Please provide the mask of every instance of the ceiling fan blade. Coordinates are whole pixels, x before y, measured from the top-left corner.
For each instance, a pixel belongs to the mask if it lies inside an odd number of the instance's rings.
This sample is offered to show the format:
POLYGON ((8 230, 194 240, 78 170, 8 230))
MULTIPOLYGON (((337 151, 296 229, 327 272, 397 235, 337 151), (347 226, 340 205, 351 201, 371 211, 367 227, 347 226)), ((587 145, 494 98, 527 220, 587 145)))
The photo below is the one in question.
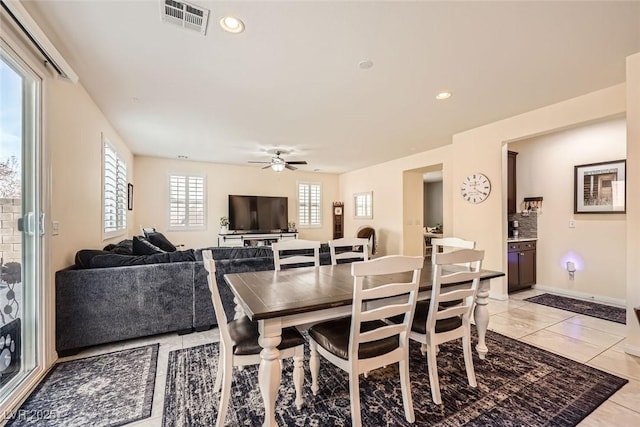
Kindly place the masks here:
POLYGON ((258 161, 248 161, 248 163, 260 163, 265 164, 269 163, 269 164, 272 162, 258 161))
MULTIPOLYGON (((271 168, 271 167, 270 163, 269 165, 263 167, 262 169, 267 169, 271 168)), ((264 161, 263 163, 265 163, 264 161)))
POLYGON ((289 164, 306 165, 308 163, 305 161, 287 161, 288 165, 289 164))
POLYGON ((286 163, 285 166, 287 169, 292 170, 297 170, 297 168, 293 166, 292 166, 288 163, 286 163))

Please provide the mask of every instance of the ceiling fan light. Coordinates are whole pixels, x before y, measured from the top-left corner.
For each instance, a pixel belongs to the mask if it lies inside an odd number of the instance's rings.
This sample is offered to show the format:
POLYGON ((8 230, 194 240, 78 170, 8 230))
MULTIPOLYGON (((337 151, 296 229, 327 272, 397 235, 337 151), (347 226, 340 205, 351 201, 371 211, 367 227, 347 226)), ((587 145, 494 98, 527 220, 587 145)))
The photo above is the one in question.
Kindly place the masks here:
POLYGON ((276 172, 282 172, 285 168, 285 164, 283 163, 273 163, 271 166, 272 169, 276 172))

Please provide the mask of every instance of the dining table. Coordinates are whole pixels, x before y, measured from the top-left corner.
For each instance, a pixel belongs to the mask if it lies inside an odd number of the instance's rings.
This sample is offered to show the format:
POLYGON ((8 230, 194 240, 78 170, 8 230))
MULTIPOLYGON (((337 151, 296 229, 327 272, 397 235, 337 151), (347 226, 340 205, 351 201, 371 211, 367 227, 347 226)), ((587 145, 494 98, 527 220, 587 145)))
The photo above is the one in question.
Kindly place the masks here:
MULTIPOLYGON (((293 326, 303 329, 317 322, 352 315, 353 280, 350 263, 344 264, 294 268, 277 271, 273 270, 227 274, 223 276, 234 295, 238 315, 245 315, 258 323, 259 333, 259 343, 262 348, 258 379, 260 390, 265 408, 265 417, 263 426, 277 426, 275 415, 275 404, 281 378, 281 366, 277 347, 281 341, 281 332, 283 328, 293 326)), ((478 343, 475 348, 480 358, 484 359, 489 351, 484 340, 489 322, 488 302, 491 280, 505 275, 502 271, 482 270, 476 298, 474 317, 478 335, 478 343)), ((426 259, 420 276, 419 299, 429 299, 431 295, 432 281, 432 262, 426 259)), ((407 282, 411 280, 411 272, 389 275, 365 277, 364 287, 374 287, 381 284, 396 282, 407 282)), ((453 269, 464 269, 468 267, 454 265, 453 269)))

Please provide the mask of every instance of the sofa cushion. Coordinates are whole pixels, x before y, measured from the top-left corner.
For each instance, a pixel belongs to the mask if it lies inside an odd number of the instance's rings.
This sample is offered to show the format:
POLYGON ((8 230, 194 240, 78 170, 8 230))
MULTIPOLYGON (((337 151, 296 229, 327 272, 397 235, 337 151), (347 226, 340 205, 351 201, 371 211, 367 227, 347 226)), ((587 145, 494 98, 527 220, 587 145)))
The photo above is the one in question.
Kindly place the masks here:
POLYGON ((133 255, 151 255, 159 253, 162 253, 166 252, 149 241, 145 238, 140 236, 134 236, 133 239, 133 255))
POLYGON ((158 232, 145 232, 145 236, 147 240, 151 243, 164 251, 169 252, 174 252, 177 250, 176 246, 171 243, 162 233, 158 232))
POLYGON ((91 260, 88 268, 103 268, 127 266, 142 265, 166 263, 195 261, 195 258, 193 250, 188 250, 184 251, 179 251, 168 253, 160 253, 149 255, 133 256, 114 254, 108 253, 94 256, 91 260))
POLYGON ((91 262, 93 258, 99 255, 107 255, 111 253, 103 250, 90 250, 81 250, 76 253, 75 258, 75 264, 77 268, 81 269, 90 268, 91 262))
POLYGON ((116 244, 110 244, 103 248, 103 250, 112 253, 126 255, 133 255, 133 241, 130 239, 126 239, 121 241, 116 244))

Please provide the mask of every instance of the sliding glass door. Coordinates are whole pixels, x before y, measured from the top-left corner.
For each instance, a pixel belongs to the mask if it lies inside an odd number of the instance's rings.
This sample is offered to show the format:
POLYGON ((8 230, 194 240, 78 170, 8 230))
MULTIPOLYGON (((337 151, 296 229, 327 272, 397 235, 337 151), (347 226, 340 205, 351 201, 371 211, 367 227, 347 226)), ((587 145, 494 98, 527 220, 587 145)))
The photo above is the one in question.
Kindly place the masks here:
POLYGON ((37 331, 41 325, 39 321, 42 267, 41 243, 43 232, 43 220, 41 203, 40 144, 41 79, 0 39, 0 356, 0 404, 6 401, 21 383, 42 361, 38 360, 37 331))

